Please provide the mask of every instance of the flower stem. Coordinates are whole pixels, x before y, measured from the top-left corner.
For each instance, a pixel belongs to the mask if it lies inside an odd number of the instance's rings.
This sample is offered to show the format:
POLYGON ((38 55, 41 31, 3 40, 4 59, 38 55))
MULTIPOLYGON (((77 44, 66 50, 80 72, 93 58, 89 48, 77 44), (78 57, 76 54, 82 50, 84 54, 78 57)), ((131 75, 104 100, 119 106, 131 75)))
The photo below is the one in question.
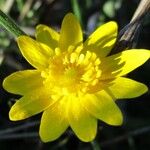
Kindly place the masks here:
POLYGON ((79 6, 78 1, 74 0, 71 0, 71 4, 72 4, 73 11, 75 15, 78 19, 79 20, 81 25, 83 26, 82 18, 81 11, 79 6))
POLYGON ((11 33, 16 37, 20 36, 21 35, 25 35, 25 32, 21 30, 17 24, 8 16, 0 10, 0 26, 4 27, 7 31, 11 33))

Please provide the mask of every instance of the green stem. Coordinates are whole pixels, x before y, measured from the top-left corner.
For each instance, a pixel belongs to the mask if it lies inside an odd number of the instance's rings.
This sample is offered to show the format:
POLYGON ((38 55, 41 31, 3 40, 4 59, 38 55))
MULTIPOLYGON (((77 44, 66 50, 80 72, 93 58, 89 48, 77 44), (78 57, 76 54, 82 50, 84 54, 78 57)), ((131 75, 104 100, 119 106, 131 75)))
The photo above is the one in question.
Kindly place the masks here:
POLYGON ((8 16, 0 10, 0 26, 4 27, 7 31, 11 33, 16 37, 20 36, 21 35, 25 35, 25 31, 24 33, 15 22, 8 16))
POLYGON ((83 26, 82 18, 81 13, 80 6, 79 8, 78 0, 71 0, 71 4, 72 4, 73 11, 75 15, 78 19, 79 20, 81 25, 83 26))

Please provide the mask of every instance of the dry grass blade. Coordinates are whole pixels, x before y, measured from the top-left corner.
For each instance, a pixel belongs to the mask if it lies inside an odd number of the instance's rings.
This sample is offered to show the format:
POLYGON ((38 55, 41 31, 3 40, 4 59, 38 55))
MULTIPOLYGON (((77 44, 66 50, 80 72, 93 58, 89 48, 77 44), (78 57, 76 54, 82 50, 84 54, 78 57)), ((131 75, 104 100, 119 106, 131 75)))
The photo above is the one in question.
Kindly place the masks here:
POLYGON ((23 8, 19 17, 19 21, 22 21, 26 15, 29 11, 31 7, 34 0, 27 0, 23 8))
POLYGON ((5 4, 3 5, 2 10, 3 12, 8 14, 12 7, 15 1, 13 0, 6 0, 5 4))
POLYGON ((137 38, 138 40, 138 35, 140 31, 140 28, 142 24, 145 17, 149 11, 150 9, 150 0, 141 0, 141 3, 140 1, 139 5, 136 10, 129 24, 128 24, 121 30, 119 34, 117 43, 114 49, 115 53, 122 51, 129 48, 134 48, 136 45, 137 40, 136 42, 137 38))

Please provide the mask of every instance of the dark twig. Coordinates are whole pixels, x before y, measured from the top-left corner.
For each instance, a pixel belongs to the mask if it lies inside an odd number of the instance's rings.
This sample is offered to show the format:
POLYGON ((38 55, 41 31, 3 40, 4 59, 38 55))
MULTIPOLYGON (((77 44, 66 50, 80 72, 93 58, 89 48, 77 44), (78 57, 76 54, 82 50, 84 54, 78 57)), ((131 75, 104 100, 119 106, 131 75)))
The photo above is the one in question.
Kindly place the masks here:
POLYGON ((143 22, 145 17, 149 11, 150 9, 150 0, 141 0, 141 3, 140 1, 139 5, 136 10, 129 24, 126 25, 119 33, 118 40, 116 45, 114 49, 115 53, 122 51, 129 48, 133 48, 135 47, 137 42, 136 40, 140 31, 140 28, 143 22))
POLYGON ((100 147, 106 147, 119 142, 127 139, 130 137, 139 135, 150 132, 150 126, 145 127, 141 128, 140 128, 133 131, 131 131, 123 135, 121 135, 110 140, 102 142, 100 145, 102 146, 100 147))
POLYGON ((39 121, 35 121, 33 122, 29 122, 19 126, 6 129, 1 130, 0 133, 0 138, 1 140, 1 136, 4 137, 1 135, 12 133, 16 132, 20 130, 21 130, 35 126, 37 126, 39 123, 39 121))
POLYGON ((12 140, 19 139, 32 138, 37 138, 39 134, 36 132, 31 132, 29 133, 19 133, 21 134, 15 133, 17 134, 13 133, 15 134, 10 134, 2 135, 0 136, 0 140, 10 140, 14 139, 12 140))
MULTIPOLYGON (((9 140, 13 139, 14 140, 19 139, 32 138, 36 138, 40 135, 36 132, 22 133, 11 133, 14 132, 30 127, 37 125, 40 122, 33 122, 31 123, 26 124, 16 127, 15 127, 12 129, 8 129, 3 131, 3 133, 1 130, 0 139, 1 140, 9 140), (9 133, 11 134, 8 134, 9 133)), ((130 137, 141 135, 145 133, 149 133, 150 131, 150 126, 145 127, 141 128, 140 128, 133 131, 131 131, 127 133, 113 138, 113 139, 105 141, 100 143, 101 147, 106 147, 127 139, 130 137)), ((100 147, 99 148, 100 150, 100 147)))

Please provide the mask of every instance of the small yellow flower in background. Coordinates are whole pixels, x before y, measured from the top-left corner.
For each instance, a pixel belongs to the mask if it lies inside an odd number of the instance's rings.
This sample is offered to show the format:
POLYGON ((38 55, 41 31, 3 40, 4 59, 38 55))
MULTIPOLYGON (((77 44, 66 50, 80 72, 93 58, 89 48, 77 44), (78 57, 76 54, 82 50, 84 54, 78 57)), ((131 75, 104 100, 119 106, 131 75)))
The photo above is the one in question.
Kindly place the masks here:
POLYGON ((3 83, 3 87, 10 92, 24 96, 16 102, 12 107, 9 113, 10 119, 14 121, 25 119, 38 113, 43 112, 40 127, 40 136, 43 142, 53 141, 62 135, 69 126, 70 126, 80 140, 87 142, 92 140, 95 138, 97 130, 97 118, 110 125, 121 125, 123 121, 122 113, 115 103, 115 99, 133 98, 142 95, 148 90, 145 85, 136 81, 121 76, 123 76, 140 66, 149 59, 150 53, 148 50, 140 49, 139 50, 135 49, 129 50, 110 56, 108 56, 116 40, 117 34, 117 24, 114 22, 109 22, 103 25, 90 35, 88 39, 83 44, 83 37, 81 28, 77 20, 73 14, 69 13, 65 17, 62 23, 60 34, 45 25, 38 25, 36 29, 36 41, 28 36, 20 36, 17 41, 22 54, 25 58, 35 69, 15 72, 6 78, 3 83))

